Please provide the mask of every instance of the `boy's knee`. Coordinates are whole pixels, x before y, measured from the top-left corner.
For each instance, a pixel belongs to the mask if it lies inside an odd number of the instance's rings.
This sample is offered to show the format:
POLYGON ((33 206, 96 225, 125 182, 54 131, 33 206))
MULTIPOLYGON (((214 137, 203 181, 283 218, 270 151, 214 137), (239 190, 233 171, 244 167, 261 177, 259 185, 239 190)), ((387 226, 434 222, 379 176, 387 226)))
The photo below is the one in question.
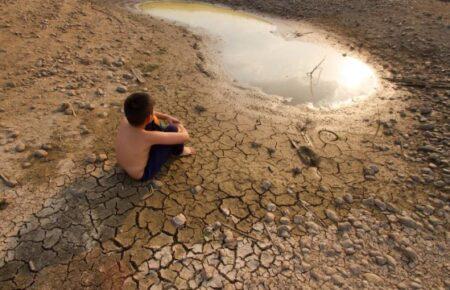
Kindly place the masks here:
POLYGON ((166 128, 166 132, 178 132, 178 129, 175 125, 171 124, 166 128))

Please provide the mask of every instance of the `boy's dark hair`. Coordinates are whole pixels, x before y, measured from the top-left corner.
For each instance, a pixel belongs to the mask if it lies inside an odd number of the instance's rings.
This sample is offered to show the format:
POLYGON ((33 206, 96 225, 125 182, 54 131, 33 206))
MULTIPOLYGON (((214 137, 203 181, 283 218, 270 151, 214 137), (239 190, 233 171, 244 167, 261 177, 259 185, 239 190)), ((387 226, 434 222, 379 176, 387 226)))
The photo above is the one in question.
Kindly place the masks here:
POLYGON ((143 124, 148 116, 153 113, 153 108, 155 103, 154 99, 147 93, 140 92, 134 93, 128 96, 124 103, 124 109, 125 115, 129 123, 133 126, 139 126, 143 124))

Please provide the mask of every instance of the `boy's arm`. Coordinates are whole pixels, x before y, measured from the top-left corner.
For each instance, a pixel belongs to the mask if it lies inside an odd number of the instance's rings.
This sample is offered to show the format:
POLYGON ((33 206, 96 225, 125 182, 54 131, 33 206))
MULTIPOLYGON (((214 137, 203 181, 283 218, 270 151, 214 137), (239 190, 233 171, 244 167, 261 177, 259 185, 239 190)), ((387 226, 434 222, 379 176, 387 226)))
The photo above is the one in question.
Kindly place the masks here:
POLYGON ((185 128, 184 127, 180 125, 179 128, 179 132, 172 132, 150 131, 144 131, 147 136, 148 141, 153 144, 168 145, 180 144, 185 142, 189 140, 189 135, 185 128))
POLYGON ((171 116, 170 115, 155 111, 154 114, 157 118, 164 119, 170 122, 171 123, 177 123, 181 122, 176 118, 171 116))

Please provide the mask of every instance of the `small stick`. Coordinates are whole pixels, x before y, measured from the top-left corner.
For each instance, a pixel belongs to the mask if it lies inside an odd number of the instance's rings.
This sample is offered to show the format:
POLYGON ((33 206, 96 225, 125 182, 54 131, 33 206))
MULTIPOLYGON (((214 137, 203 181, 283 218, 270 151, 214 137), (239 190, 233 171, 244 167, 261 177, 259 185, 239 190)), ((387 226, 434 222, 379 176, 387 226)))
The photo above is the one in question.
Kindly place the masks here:
POLYGON ((313 75, 313 74, 318 68, 325 60, 325 58, 323 58, 313 69, 313 70, 307 73, 307 77, 308 75, 311 79, 313 75))

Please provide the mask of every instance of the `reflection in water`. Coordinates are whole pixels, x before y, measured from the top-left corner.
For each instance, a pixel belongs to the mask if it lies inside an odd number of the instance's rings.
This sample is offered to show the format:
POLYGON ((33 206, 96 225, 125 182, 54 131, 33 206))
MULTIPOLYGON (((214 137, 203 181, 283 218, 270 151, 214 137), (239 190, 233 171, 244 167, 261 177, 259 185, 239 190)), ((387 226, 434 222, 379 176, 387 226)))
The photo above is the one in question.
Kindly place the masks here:
POLYGON ((292 104, 309 103, 320 106, 333 106, 349 102, 366 97, 374 93, 378 85, 378 80, 373 70, 367 65, 359 60, 352 57, 345 57, 333 48, 325 45, 296 40, 287 40, 277 32, 277 27, 266 20, 254 16, 250 14, 208 4, 175 2, 148 2, 138 5, 140 9, 153 16, 177 22, 195 29, 200 29, 219 39, 217 43, 224 69, 235 79, 245 85, 257 87, 266 93, 277 95, 292 99, 292 104))

